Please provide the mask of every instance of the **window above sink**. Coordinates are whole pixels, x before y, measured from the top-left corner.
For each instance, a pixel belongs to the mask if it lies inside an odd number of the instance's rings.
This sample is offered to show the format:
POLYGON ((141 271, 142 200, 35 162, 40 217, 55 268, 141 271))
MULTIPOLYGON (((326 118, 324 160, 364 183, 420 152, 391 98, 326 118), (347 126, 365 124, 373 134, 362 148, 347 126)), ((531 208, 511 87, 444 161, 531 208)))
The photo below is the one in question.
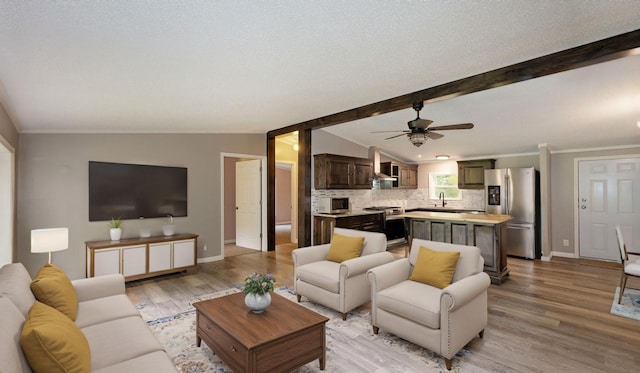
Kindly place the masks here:
POLYGON ((440 193, 443 193, 445 200, 461 200, 461 194, 458 188, 458 174, 436 172, 429 172, 429 198, 437 201, 440 197, 440 193))

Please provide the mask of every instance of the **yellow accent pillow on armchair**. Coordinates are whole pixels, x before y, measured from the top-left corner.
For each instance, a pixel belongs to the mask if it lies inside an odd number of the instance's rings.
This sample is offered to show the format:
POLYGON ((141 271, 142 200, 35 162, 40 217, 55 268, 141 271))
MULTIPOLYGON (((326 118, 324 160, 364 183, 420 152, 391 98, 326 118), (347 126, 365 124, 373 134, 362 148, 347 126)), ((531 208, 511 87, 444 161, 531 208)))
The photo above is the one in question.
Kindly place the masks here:
POLYGON ((424 283, 442 289, 451 284, 455 269, 461 252, 453 251, 435 251, 425 247, 421 246, 416 261, 410 280, 424 283))
POLYGON ((364 243, 364 237, 358 237, 344 236, 333 232, 329 251, 327 255, 326 260, 340 263, 347 260, 359 257, 362 251, 364 243))

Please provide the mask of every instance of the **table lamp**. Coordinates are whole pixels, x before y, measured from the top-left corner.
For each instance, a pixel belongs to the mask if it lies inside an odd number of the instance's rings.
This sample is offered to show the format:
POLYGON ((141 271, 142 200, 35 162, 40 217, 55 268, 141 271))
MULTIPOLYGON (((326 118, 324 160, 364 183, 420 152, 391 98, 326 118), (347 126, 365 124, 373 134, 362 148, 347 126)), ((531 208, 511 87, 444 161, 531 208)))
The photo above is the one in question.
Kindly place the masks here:
POLYGON ((68 249, 68 234, 69 228, 52 228, 48 229, 37 229, 31 231, 31 253, 42 253, 49 252, 49 265, 51 262, 51 252, 59 251, 68 249))

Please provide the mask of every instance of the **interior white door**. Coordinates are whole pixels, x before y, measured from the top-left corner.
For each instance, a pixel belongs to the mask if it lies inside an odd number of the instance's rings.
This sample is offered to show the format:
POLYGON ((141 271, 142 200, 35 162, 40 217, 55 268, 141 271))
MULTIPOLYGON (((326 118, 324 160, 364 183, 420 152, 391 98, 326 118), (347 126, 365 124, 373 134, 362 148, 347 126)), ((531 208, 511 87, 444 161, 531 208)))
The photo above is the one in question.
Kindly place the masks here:
POLYGON ((616 241, 615 232, 616 225, 620 225, 625 233, 625 239, 628 247, 639 247, 640 241, 640 233, 632 237, 631 232, 640 232, 640 216, 638 212, 640 208, 640 158, 578 161, 579 187, 578 207, 579 227, 579 249, 580 257, 614 261, 619 261, 620 257, 616 241))
POLYGON ((236 245, 257 250, 261 250, 261 228, 262 224, 261 217, 261 202, 262 198, 261 193, 262 188, 261 183, 261 160, 257 159, 256 160, 240 161, 236 163, 236 245))

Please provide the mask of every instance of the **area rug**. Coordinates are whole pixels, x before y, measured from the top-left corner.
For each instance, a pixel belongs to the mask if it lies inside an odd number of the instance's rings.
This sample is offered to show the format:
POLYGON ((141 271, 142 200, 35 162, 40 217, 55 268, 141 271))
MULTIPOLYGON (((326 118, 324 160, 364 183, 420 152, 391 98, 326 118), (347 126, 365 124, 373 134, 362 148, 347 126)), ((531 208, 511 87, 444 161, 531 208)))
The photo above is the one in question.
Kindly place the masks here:
MULTIPOLYGON (((321 372, 353 372, 374 373, 397 372, 448 372, 442 357, 407 341, 382 331, 377 336, 371 333, 369 312, 356 310, 350 313, 346 321, 342 320, 340 313, 309 301, 302 301, 302 305, 329 318, 326 327, 327 358, 325 371, 320 371, 317 359, 294 371, 298 373, 321 372)), ((157 306, 142 304, 136 305, 152 331, 164 346, 180 372, 233 372, 203 342, 199 348, 195 343, 195 310, 190 304, 200 300, 213 298, 241 291, 233 288, 220 292, 204 295, 183 304, 184 308, 175 314, 158 318, 151 316, 163 313, 159 310, 153 310, 157 306)), ((467 362, 472 353, 467 350, 461 350, 453 359, 453 372, 486 372, 467 362)), ((286 287, 276 288, 276 293, 295 302, 295 293, 286 287)))
POLYGON ((640 290, 626 288, 623 294, 621 304, 618 304, 618 299, 620 288, 617 286, 610 313, 612 314, 636 320, 640 321, 640 290))

